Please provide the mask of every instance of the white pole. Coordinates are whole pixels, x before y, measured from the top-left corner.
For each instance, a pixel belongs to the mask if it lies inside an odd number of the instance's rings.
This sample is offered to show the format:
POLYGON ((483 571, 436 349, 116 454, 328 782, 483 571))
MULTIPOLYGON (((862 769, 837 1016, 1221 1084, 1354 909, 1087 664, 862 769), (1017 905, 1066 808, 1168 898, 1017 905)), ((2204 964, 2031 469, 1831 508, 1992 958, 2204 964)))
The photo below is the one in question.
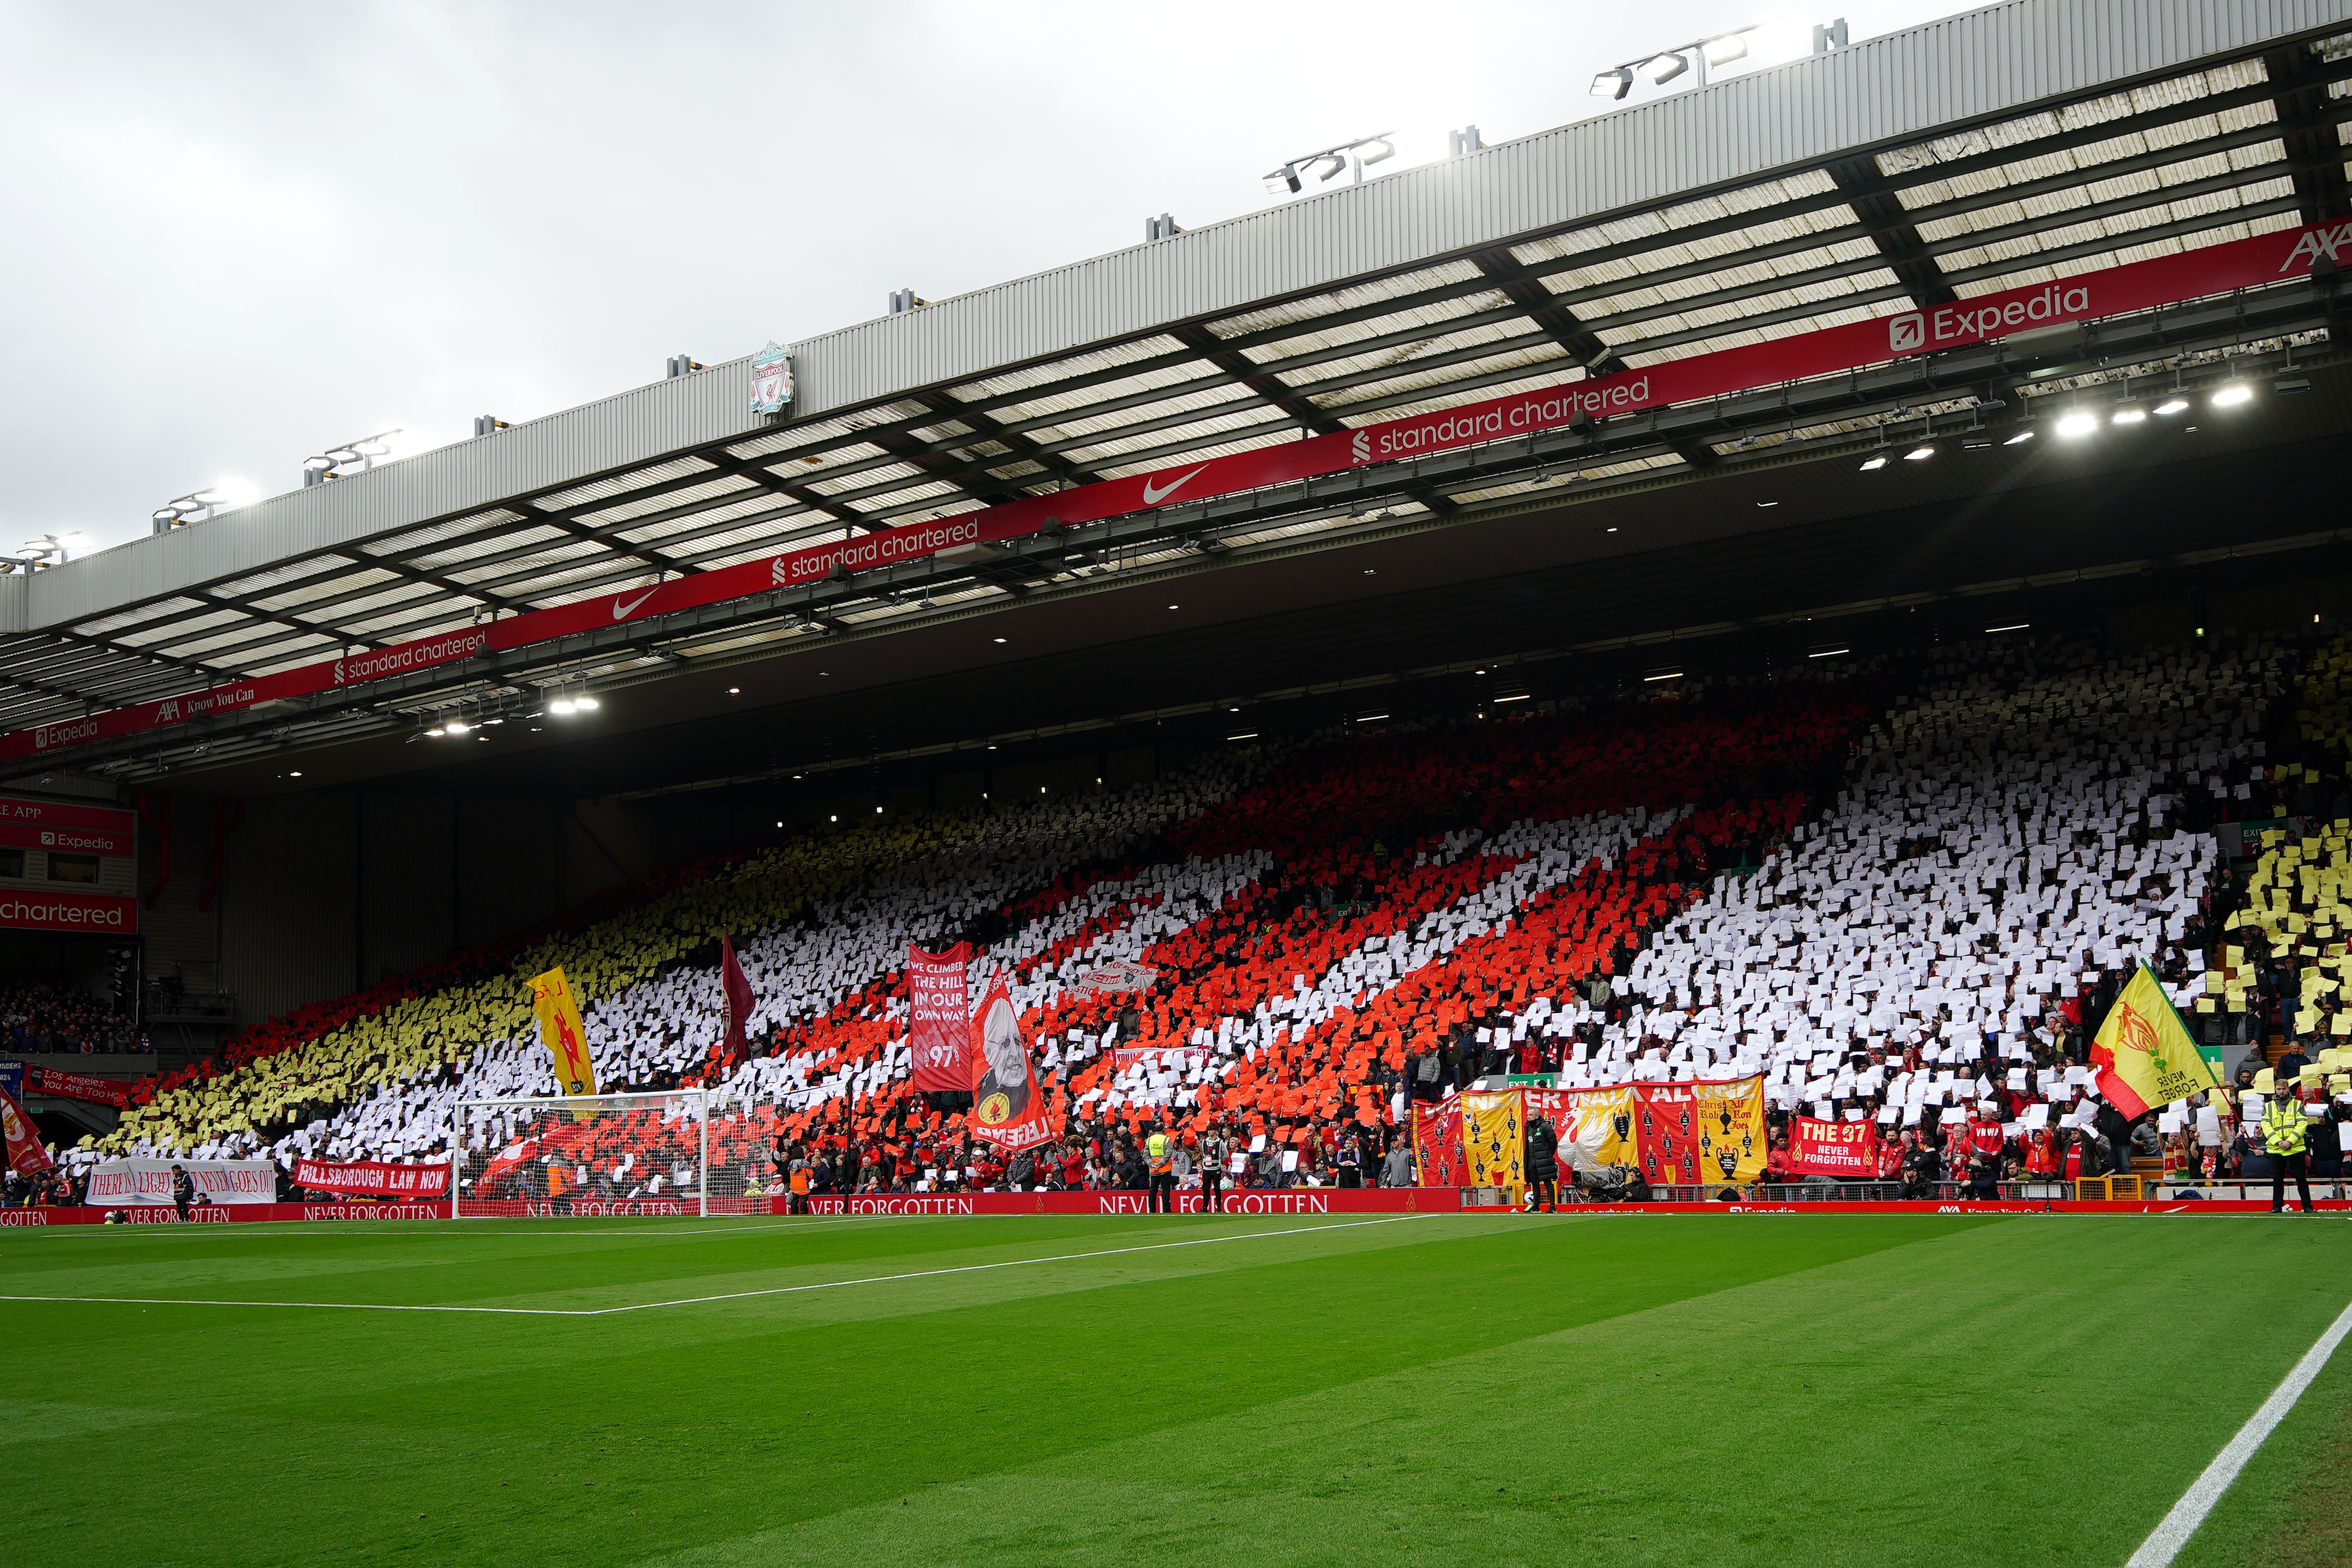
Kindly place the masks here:
POLYGON ((454 1222, 458 1216, 458 1190, 463 1130, 462 1106, 453 1106, 451 1113, 452 1130, 450 1137, 449 1216, 454 1222))
POLYGON ((699 1213, 702 1217, 709 1217, 709 1094, 707 1089, 697 1091, 701 1111, 699 1181, 699 1213))

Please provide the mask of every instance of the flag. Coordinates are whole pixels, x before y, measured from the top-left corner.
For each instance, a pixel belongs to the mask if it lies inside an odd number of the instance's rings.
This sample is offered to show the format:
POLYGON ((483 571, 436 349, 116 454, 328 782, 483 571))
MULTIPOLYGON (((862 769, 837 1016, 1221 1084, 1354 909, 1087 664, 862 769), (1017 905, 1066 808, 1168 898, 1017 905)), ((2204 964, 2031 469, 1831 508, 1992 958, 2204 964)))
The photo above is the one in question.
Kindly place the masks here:
POLYGON ((746 1046, 746 1032, 756 998, 738 959, 730 936, 722 932, 720 940, 720 973, 727 1011, 727 1037, 731 1048, 740 1052, 746 1046))
POLYGON ((1053 1137, 1045 1095, 1036 1078, 1021 1032, 1020 1022, 1001 976, 993 981, 970 1029, 973 1134, 1010 1152, 1029 1149, 1053 1137))
POLYGON ((2090 1054, 2099 1093, 2128 1119, 2219 1086, 2218 1079, 2152 972, 2144 963, 2118 996, 2095 1037, 2090 1054))
POLYGON ((1730 1080, 1701 1080, 1694 1085, 1699 1132, 1698 1163, 1702 1181, 1744 1184, 1754 1181, 1763 1171, 1768 1152, 1764 1116, 1763 1084, 1761 1075, 1730 1080))
POLYGON ((907 955, 912 1087, 917 1093, 963 1093, 971 1086, 971 1022, 968 1012, 967 972, 970 946, 962 942, 936 954, 910 942, 907 955))
POLYGON ((561 965, 532 978, 533 1009, 539 1022, 542 1041, 551 1051, 560 1091, 567 1095, 592 1096, 597 1092, 594 1070, 573 994, 561 965))
POLYGON ((0 1089, 0 1147, 5 1147, 5 1165, 18 1175, 29 1177, 51 1168, 54 1163, 42 1142, 37 1127, 14 1097, 0 1089))

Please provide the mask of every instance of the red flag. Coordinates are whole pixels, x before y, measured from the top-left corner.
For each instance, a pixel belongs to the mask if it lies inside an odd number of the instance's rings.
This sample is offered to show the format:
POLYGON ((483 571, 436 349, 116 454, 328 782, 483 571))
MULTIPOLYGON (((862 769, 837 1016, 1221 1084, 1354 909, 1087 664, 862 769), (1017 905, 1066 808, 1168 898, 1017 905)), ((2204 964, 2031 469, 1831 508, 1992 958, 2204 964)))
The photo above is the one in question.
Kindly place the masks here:
POLYGON ((30 1176, 51 1168, 54 1164, 40 1139, 37 1129, 15 1099, 0 1089, 0 1140, 5 1140, 5 1154, 7 1167, 20 1175, 30 1176))
POLYGON ((910 943, 907 972, 910 1013, 909 1045, 912 1059, 912 1087, 919 1093, 966 1091, 971 1086, 971 1023, 967 1009, 967 970, 970 944, 961 943, 937 954, 910 943))
POLYGON ((740 1051, 745 1047, 747 1026, 757 1000, 738 959, 730 936, 721 933, 721 981, 727 1006, 727 1037, 731 1047, 740 1051))
POLYGON ((1001 975, 993 981, 971 1025, 970 1051, 973 1103, 971 1118, 973 1135, 1010 1151, 1028 1150, 1054 1137, 1046 1095, 1035 1074, 1018 1020, 1001 975))

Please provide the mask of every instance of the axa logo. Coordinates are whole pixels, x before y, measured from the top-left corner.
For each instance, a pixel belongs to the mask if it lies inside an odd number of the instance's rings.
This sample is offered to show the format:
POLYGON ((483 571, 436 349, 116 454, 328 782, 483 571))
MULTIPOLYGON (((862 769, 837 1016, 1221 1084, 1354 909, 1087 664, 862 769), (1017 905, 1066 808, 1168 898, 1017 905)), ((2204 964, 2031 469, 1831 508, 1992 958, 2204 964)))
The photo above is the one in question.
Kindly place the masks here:
POLYGON ((1353 433, 1350 442, 1350 457, 1352 463, 1362 464, 1370 461, 1370 447, 1369 434, 1361 429, 1353 433))
POLYGON ((159 706, 156 714, 156 722, 176 722, 182 716, 181 705, 178 699, 164 700, 159 706))
POLYGON ((1889 323, 1889 352, 1899 353, 1916 351, 1923 347, 1926 342, 1926 322, 1923 313, 1913 311, 1891 318, 1889 323))
POLYGON ((2328 227, 2315 228, 2301 236, 2293 249, 2278 268, 2281 273, 2288 272, 2299 261, 2315 264, 2323 258, 2331 262, 2337 261, 2339 249, 2352 236, 2352 222, 2328 227))

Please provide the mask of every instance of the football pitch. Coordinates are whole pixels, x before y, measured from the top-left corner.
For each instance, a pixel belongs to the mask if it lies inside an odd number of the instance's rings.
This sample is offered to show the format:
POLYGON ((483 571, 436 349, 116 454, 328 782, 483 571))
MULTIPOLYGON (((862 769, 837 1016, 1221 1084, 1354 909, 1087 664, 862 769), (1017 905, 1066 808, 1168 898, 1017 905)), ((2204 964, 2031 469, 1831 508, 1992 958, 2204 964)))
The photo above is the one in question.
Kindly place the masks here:
MULTIPOLYGON (((2340 1217, 1405 1215, 1297 1218, 902 1218, 424 1223, 0 1230, 0 1332, 11 1363, 0 1410, 16 1563, 180 1564, 2123 1564, 2352 1300, 2352 1226, 2340 1217)), ((2327 1363, 2177 1560, 2184 1565, 2342 1563, 2352 1551, 2352 1348, 2327 1363)))

